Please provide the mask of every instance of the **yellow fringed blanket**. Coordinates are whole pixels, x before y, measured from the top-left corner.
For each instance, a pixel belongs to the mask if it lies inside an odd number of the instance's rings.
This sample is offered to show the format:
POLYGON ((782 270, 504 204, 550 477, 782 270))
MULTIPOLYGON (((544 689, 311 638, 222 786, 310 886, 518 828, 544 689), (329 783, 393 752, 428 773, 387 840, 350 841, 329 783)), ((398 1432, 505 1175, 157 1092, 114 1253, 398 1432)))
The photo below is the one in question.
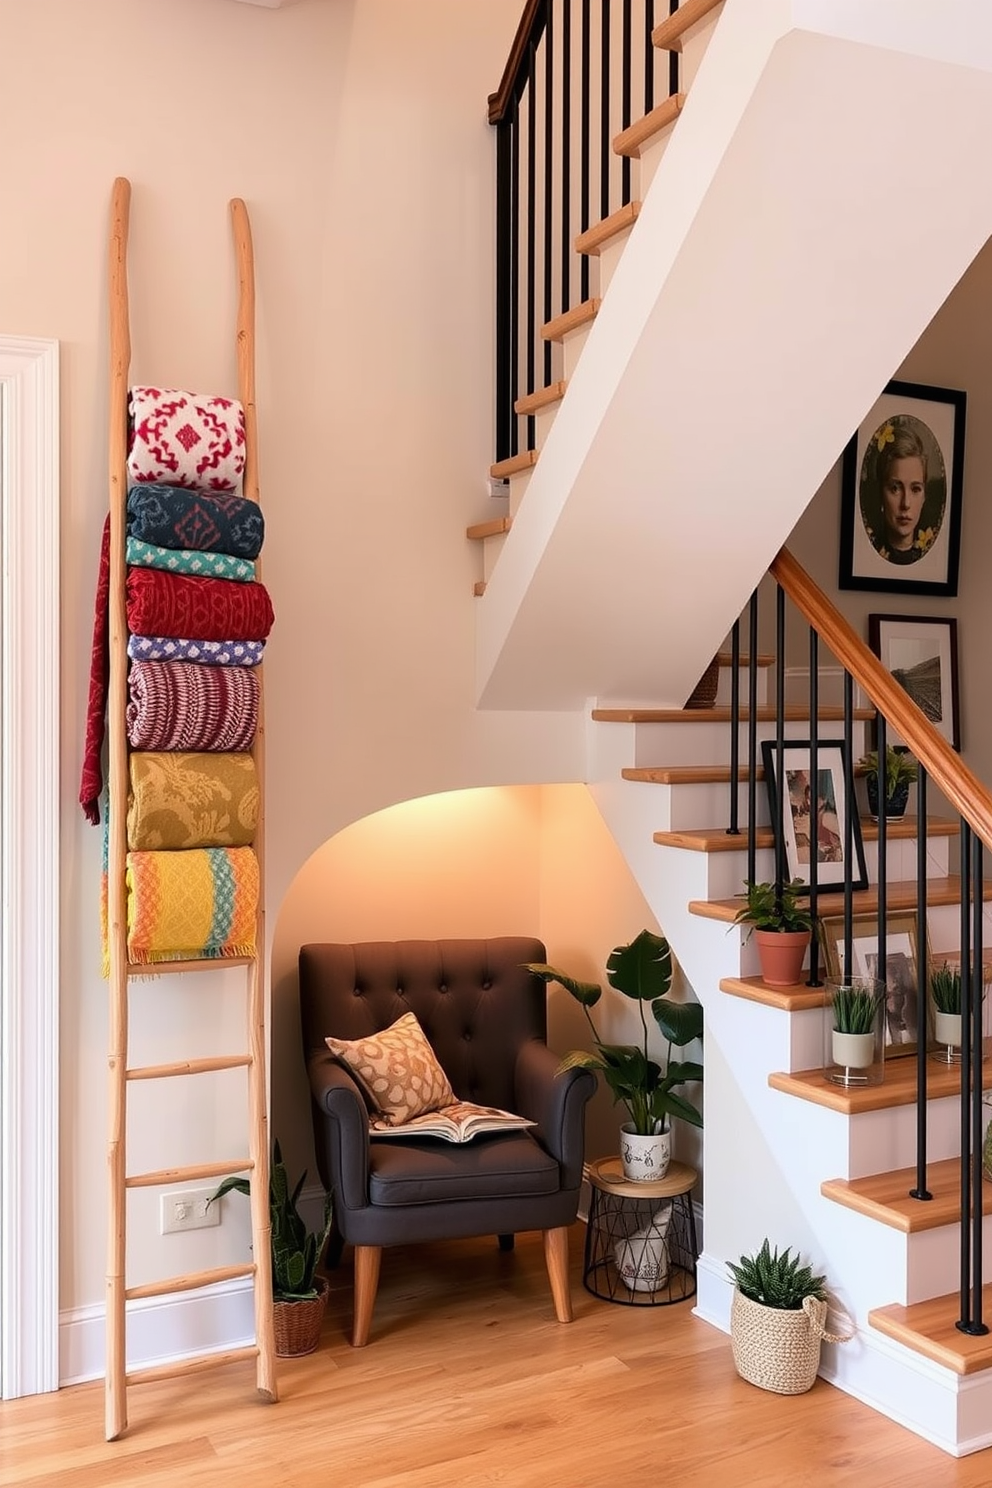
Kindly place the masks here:
POLYGON ((167 850, 247 846, 253 841, 258 825, 259 793, 255 762, 249 753, 223 752, 138 751, 129 755, 130 791, 126 833, 129 850, 167 850))
POLYGON ((126 876, 127 887, 128 958, 132 963, 149 964, 162 961, 246 956, 255 954, 259 883, 258 861, 251 847, 162 852, 128 852, 126 876))

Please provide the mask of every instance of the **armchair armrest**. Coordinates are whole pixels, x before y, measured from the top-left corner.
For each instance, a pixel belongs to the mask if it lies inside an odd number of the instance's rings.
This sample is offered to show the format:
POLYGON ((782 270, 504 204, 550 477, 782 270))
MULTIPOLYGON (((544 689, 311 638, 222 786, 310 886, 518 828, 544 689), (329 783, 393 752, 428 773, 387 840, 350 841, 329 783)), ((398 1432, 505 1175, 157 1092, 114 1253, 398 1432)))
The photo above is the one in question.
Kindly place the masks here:
POLYGON ((516 1111, 538 1123, 534 1135, 562 1167, 562 1189, 578 1189, 582 1179, 584 1147, 584 1108, 597 1087, 594 1075, 589 1070, 575 1069, 556 1075, 559 1059, 545 1044, 533 1040, 523 1045, 518 1055, 515 1073, 516 1111))
POLYGON ((308 1071, 313 1101, 319 1116, 319 1130, 315 1133, 318 1144, 322 1144, 336 1203, 352 1209, 364 1208, 368 1202, 369 1142, 368 1110, 356 1082, 331 1054, 320 1052, 310 1059, 308 1071))

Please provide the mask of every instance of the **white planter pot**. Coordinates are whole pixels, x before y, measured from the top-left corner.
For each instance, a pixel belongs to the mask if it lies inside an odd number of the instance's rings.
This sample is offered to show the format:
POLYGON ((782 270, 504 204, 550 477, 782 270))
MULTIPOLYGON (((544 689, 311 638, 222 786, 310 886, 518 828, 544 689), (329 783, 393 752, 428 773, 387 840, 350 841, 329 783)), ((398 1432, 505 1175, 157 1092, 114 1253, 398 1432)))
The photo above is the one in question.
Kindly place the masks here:
POLYGON ((937 1011, 934 1016, 934 1030, 937 1043, 947 1045, 960 1046, 962 1041, 962 1018, 960 1014, 950 1014, 937 1011))
POLYGON ((620 1156, 625 1177, 632 1181, 656 1181, 664 1177, 670 1164, 672 1135, 670 1128, 662 1132, 650 1135, 637 1134, 630 1129, 627 1123, 620 1128, 620 1156))
POLYGON ((843 1033, 832 1030, 832 1055, 834 1063, 845 1068, 868 1068, 873 1064, 875 1045, 875 1034, 871 1032, 860 1034, 843 1033))

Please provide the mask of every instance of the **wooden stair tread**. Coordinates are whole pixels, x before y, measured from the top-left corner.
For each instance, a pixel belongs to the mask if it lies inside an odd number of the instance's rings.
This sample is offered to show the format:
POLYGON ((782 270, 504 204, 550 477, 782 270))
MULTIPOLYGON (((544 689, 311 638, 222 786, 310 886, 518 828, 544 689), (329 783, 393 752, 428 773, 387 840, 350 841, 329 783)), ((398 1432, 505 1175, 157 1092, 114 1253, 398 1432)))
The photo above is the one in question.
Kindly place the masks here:
MULTIPOLYGON (((974 1337, 960 1331, 955 1325, 960 1313, 960 1294, 956 1292, 906 1306, 895 1304, 870 1310, 868 1314, 869 1325, 896 1341, 960 1375, 973 1374, 992 1367, 992 1333, 974 1337)), ((982 1292, 982 1315, 987 1322, 992 1317, 992 1285, 985 1285, 982 1292)))
POLYGON ((644 146, 665 129, 676 121, 685 103, 685 94, 675 93, 652 109, 640 119, 615 136, 612 147, 616 154, 632 158, 640 158, 644 146))
MULTIPOLYGON (((916 1183, 916 1168, 907 1168, 851 1180, 835 1179, 821 1182, 821 1193, 827 1198, 881 1223, 907 1234, 958 1223, 961 1215, 961 1163, 956 1157, 928 1163, 926 1186, 933 1198, 924 1202, 909 1196, 916 1183)), ((992 1214, 992 1183, 982 1183, 982 1214, 992 1214)))
POLYGON ((538 450, 526 450, 491 465, 489 471, 490 478, 500 480, 507 479, 513 475, 522 473, 535 465, 538 458, 538 450))
MULTIPOLYGON (((725 828, 706 828, 656 831, 653 835, 654 842, 662 845, 709 853, 743 850, 747 848, 747 831, 745 826, 737 836, 730 836, 725 828)), ((887 840, 910 839, 917 837, 918 817, 907 815, 899 820, 887 823, 887 840)), ((929 837, 949 837, 957 834, 960 829, 958 820, 951 818, 927 816, 927 832, 929 837)), ((755 836, 756 846, 760 848, 773 848, 775 840, 773 830, 769 825, 756 828, 755 836)), ((862 838, 866 841, 877 841, 879 834, 878 822, 868 818, 861 821, 862 838)))
MULTIPOLYGON (((591 716, 594 721, 631 723, 647 723, 662 722, 685 723, 731 722, 731 710, 728 705, 703 709, 665 708, 635 708, 597 707, 592 710, 591 716)), ((783 710, 784 722, 800 722, 809 720, 809 708, 804 704, 789 704, 783 710)), ((841 707, 823 706, 818 710, 818 718, 824 722, 843 722, 845 710, 841 707)), ((756 713, 757 720, 763 722, 777 722, 778 714, 776 705, 760 705, 756 713)), ((857 708, 853 710, 854 720, 873 721, 876 715, 874 708, 857 708)), ((740 710, 739 716, 741 723, 749 720, 749 709, 744 705, 740 710)))
MULTIPOLYGON (((689 905, 690 913, 731 924, 741 904, 740 897, 723 900, 692 900, 689 905)), ((955 874, 927 880, 927 905, 936 906, 960 903, 960 878, 955 874)), ((907 881, 889 881, 887 885, 887 907, 889 911, 915 909, 917 902, 917 884, 915 879, 907 881)), ((843 914, 844 892, 831 890, 819 893, 817 903, 819 916, 843 914)), ((867 889, 854 891, 853 898, 855 914, 877 912, 878 904, 877 885, 867 889)), ((992 899, 992 888, 986 883, 983 887, 983 899, 992 899)))
MULTIPOLYGON (((886 1060, 884 1080, 879 1085, 847 1088, 830 1082, 821 1068, 791 1073, 774 1071, 768 1078, 769 1086, 773 1089, 850 1116, 916 1103, 916 1060, 912 1055, 886 1060)), ((930 1061, 927 1073, 927 1091, 929 1099, 959 1096, 960 1091, 960 1066, 946 1066, 930 1061)), ((992 1041, 986 1040, 986 1061, 983 1067, 983 1090, 992 1084, 992 1067, 988 1060, 992 1041)))
MULTIPOLYGON (((759 653, 756 658, 756 663, 759 668, 769 668, 774 665, 775 657, 772 653, 759 653)), ((729 668, 733 667, 733 659, 732 652, 719 652, 716 659, 721 667, 729 668)), ((743 669, 750 665, 750 654, 742 652, 738 659, 738 666, 743 669)))
POLYGON ((559 340, 594 320, 599 310, 601 301, 597 298, 591 298, 547 322, 541 328, 542 339, 554 341, 559 340))
POLYGON ((720 4, 723 0, 683 0, 677 12, 656 26, 652 33, 652 44, 659 49, 681 52, 683 35, 720 4))
POLYGON ((641 208, 640 201, 632 200, 576 236, 574 246, 576 253, 597 257, 603 245, 631 227, 636 220, 641 208))
MULTIPOLYGON (((621 779, 640 782, 666 784, 717 784, 730 782, 730 766, 654 766, 650 767, 624 767, 621 772, 621 779)), ((748 779, 749 771, 745 766, 738 769, 738 778, 742 783, 748 779)), ((762 767, 757 767, 755 773, 756 779, 763 780, 764 772, 762 767)))
POLYGON ((802 982, 791 988, 774 988, 769 986, 758 976, 741 978, 722 978, 719 984, 721 991, 766 1006, 789 1012, 793 1012, 822 1007, 826 993, 824 988, 811 988, 802 982))
POLYGON ((546 385, 518 398, 514 404, 514 411, 519 415, 532 415, 560 401, 564 396, 567 386, 567 381, 563 379, 546 385))
POLYGON ((480 540, 508 532, 512 524, 512 518, 508 515, 471 525, 466 528, 466 537, 472 540, 480 540))

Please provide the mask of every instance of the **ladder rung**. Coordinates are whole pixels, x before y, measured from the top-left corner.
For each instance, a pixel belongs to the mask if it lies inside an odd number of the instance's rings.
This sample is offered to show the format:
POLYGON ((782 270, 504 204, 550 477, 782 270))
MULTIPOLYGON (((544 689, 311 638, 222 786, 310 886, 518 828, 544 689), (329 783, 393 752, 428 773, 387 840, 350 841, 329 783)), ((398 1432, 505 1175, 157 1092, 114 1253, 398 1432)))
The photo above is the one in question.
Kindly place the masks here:
POLYGON ((253 1062, 251 1055, 238 1055, 196 1059, 161 1065, 131 1068, 126 1071, 126 1079, 131 1080, 152 1079, 197 1074, 250 1066, 253 1062))
POLYGON ((126 968, 128 977, 145 978, 168 974, 196 971, 220 970, 234 967, 251 966, 257 958, 253 956, 241 956, 239 957, 216 957, 182 960, 166 960, 143 963, 128 962, 126 968))
POLYGON ((255 1274, 255 1265, 250 1263, 212 1269, 129 1288, 124 1292, 127 1301, 157 1296, 162 1296, 205 1287, 214 1284, 255 1274))
POLYGON ((125 1186, 131 1188, 164 1185, 201 1178, 225 1176, 229 1173, 236 1173, 253 1170, 254 1164, 251 1159, 240 1159, 226 1162, 217 1162, 156 1171, 130 1176, 125 1179, 125 1186))
POLYGON ((125 1386, 157 1382, 190 1373, 196 1373, 235 1362, 258 1358, 259 1348, 253 1345, 239 1349, 223 1351, 213 1354, 196 1356, 173 1364, 153 1367, 125 1374, 125 1386))

